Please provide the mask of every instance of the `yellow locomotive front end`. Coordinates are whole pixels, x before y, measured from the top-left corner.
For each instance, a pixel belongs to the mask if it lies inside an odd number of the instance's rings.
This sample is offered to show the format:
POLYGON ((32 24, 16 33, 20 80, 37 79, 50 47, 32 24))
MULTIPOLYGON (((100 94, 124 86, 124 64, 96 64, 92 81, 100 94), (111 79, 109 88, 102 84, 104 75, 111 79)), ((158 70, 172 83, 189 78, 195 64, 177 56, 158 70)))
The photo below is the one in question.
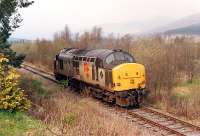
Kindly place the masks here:
POLYGON ((139 104, 142 102, 143 98, 147 93, 146 87, 145 72, 145 68, 142 64, 134 63, 124 63, 117 66, 112 69, 112 80, 113 84, 112 89, 115 93, 116 97, 116 104, 121 105, 119 106, 125 107, 132 106, 139 107, 139 104))
POLYGON ((113 88, 111 88, 115 91, 121 91, 141 89, 145 89, 145 69, 143 65, 135 63, 125 63, 123 64, 116 66, 118 67, 113 68, 112 72, 113 84, 113 88))
POLYGON ((110 84, 109 89, 110 91, 114 93, 114 99, 117 105, 124 107, 134 106, 138 107, 141 102, 142 102, 143 98, 147 95, 146 87, 145 72, 145 66, 136 62, 133 56, 126 52, 120 51, 122 50, 117 50, 108 55, 105 59, 105 66, 104 64, 105 69, 112 70, 107 73, 111 72, 113 74, 108 74, 107 78, 112 80, 107 80, 106 84, 110 84))

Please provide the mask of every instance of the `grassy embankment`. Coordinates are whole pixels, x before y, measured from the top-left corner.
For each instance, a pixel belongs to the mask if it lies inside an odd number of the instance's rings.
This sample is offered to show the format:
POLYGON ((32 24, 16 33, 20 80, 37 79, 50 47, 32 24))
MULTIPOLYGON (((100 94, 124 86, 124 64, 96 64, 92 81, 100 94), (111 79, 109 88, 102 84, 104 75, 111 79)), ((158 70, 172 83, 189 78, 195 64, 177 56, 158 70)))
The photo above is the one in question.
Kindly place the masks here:
POLYGON ((1 111, 0 114, 0 136, 21 136, 25 135, 38 136, 42 136, 44 133, 44 127, 41 121, 36 120, 31 117, 19 112, 15 113, 11 113, 3 111, 1 111))
POLYGON ((46 125, 45 129, 48 133, 48 135, 57 135, 78 136, 82 135, 109 136, 115 136, 119 135, 121 136, 146 135, 151 135, 151 133, 147 131, 142 130, 133 124, 113 113, 108 111, 104 108, 103 108, 102 104, 97 102, 90 98, 84 97, 71 92, 65 89, 61 86, 45 80, 36 76, 32 76, 31 74, 27 74, 23 72, 22 74, 24 75, 22 79, 21 86, 23 89, 28 90, 27 94, 28 94, 33 103, 32 109, 30 110, 29 114, 36 119, 40 120, 46 125))
POLYGON ((55 35, 54 41, 39 40, 34 43, 20 46, 20 45, 13 46, 13 49, 18 53, 22 53, 26 55, 26 61, 38 66, 41 66, 46 69, 51 71, 53 66, 53 60, 55 56, 59 50, 65 47, 78 47, 85 48, 83 47, 96 48, 120 48, 129 52, 134 55, 137 61, 145 65, 147 75, 147 86, 151 93, 148 102, 154 104, 155 106, 175 114, 179 116, 185 117, 188 119, 195 119, 199 118, 200 101, 198 91, 200 87, 197 83, 196 86, 191 88, 196 81, 200 76, 200 47, 200 43, 191 38, 184 38, 186 37, 178 38, 173 38, 157 37, 137 39, 133 36, 127 35, 120 37, 114 37, 112 34, 106 37, 102 37, 101 29, 94 28, 92 32, 86 32, 80 35, 76 34, 72 35, 68 28, 64 31, 55 35), (191 85, 184 87, 178 87, 183 85, 181 84, 191 85), (187 95, 183 97, 182 98, 182 94, 187 95), (188 89, 190 93, 186 93, 188 89))

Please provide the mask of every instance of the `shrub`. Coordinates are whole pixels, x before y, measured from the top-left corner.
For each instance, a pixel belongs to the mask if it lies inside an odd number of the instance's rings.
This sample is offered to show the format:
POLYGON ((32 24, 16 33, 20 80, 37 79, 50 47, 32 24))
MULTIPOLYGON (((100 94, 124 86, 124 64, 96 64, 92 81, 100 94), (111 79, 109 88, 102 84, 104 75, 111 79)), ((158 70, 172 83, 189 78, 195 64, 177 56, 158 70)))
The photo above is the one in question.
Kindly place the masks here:
POLYGON ((68 87, 68 80, 61 80, 60 82, 59 80, 59 84, 62 90, 63 89, 64 89, 68 87))
POLYGON ((24 90, 23 90, 17 86, 19 85, 18 81, 20 76, 19 76, 14 68, 10 66, 8 66, 8 59, 7 59, 2 56, 0 58, 0 109, 4 110, 15 111, 22 111, 27 110, 30 108, 31 104, 29 100, 27 99, 25 93, 24 95, 24 90))
POLYGON ((64 122, 68 125, 70 125, 70 126, 74 124, 76 119, 76 114, 71 112, 67 114, 64 118, 64 122))
POLYGON ((47 98, 51 95, 52 91, 45 88, 45 90, 43 86, 42 88, 42 82, 39 81, 31 78, 30 77, 22 76, 21 80, 20 81, 20 87, 24 89, 25 91, 26 89, 26 91, 32 102, 33 102, 37 99, 40 99, 47 98))

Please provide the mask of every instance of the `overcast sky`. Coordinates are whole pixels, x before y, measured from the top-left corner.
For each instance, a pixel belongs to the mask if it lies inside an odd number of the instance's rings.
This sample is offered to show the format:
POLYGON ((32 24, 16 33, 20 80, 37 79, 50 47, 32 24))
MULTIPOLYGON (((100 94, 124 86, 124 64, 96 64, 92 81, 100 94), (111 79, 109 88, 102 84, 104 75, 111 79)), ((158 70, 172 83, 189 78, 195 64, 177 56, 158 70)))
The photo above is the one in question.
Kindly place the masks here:
POLYGON ((175 20, 193 14, 200 13, 200 0, 35 0, 34 5, 28 8, 21 11, 24 20, 20 27, 13 35, 13 37, 29 39, 42 38, 52 38, 54 32, 62 30, 67 23, 72 31, 78 31, 90 28, 96 25, 105 24, 119 23, 132 22, 147 22, 153 20, 155 20, 162 23, 163 20, 175 20))

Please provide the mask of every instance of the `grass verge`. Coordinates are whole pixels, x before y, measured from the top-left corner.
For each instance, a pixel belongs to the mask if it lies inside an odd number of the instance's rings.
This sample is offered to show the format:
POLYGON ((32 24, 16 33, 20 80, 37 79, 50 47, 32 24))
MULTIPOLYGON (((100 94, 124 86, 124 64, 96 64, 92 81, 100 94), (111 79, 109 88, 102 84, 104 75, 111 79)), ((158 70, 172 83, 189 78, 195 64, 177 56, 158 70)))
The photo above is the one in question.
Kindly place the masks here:
POLYGON ((18 112, 14 113, 12 113, 4 111, 0 111, 0 136, 23 136, 28 135, 35 136, 39 136, 44 134, 43 128, 43 124, 39 121, 32 118, 28 116, 23 113, 18 112))

